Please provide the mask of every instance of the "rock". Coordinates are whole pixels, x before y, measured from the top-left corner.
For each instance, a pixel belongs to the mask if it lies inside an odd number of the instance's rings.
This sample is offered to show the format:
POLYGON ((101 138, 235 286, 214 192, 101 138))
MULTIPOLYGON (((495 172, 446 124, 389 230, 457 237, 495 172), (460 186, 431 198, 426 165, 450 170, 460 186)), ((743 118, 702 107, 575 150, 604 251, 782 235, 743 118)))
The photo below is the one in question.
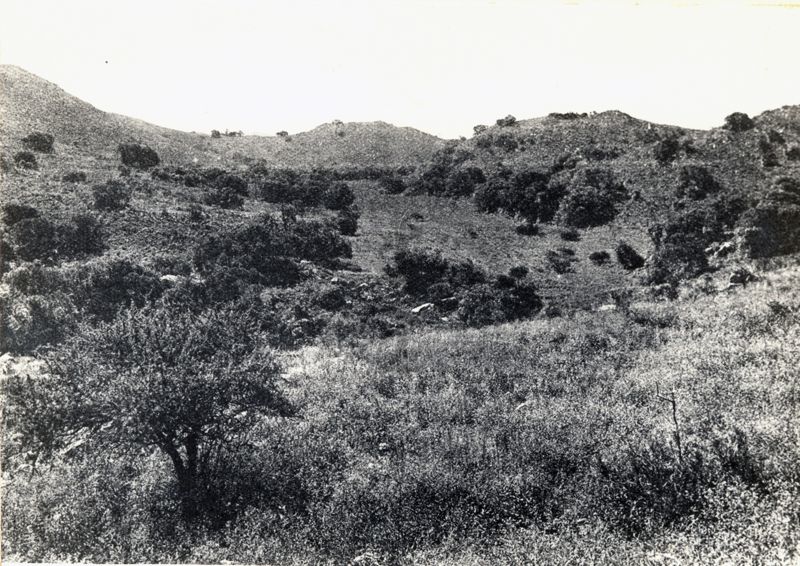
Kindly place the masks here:
POLYGON ((435 306, 434 305, 433 303, 424 303, 412 309, 411 310, 412 313, 417 314, 431 309, 435 306))
POLYGON ((758 280, 758 277, 744 267, 737 267, 731 274, 729 280, 730 284, 740 284, 744 286, 748 283, 753 282, 758 280))
POLYGON ((182 277, 177 275, 172 274, 168 274, 160 277, 160 281, 173 286, 178 284, 181 281, 182 277))
POLYGON ((596 310, 599 312, 606 312, 613 311, 617 310, 617 306, 614 304, 606 304, 601 306, 596 310))

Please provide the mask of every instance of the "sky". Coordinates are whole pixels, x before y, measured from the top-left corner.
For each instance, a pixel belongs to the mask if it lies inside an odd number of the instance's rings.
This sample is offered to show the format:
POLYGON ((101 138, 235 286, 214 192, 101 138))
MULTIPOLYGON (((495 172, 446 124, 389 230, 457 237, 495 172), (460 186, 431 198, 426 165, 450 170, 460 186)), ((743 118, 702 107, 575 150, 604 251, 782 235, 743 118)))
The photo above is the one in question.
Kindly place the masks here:
POLYGON ((382 120, 400 126, 410 126, 447 138, 472 135, 472 127, 511 114, 522 120, 552 112, 620 110, 641 119, 693 128, 717 127, 734 110, 755 114, 787 104, 800 104, 800 5, 726 1, 661 2, 510 0, 287 1, 225 0, 0 0, 0 62, 17 65, 46 79, 99 108, 185 131, 241 130, 248 134, 274 135, 279 130, 299 133, 331 120, 356 121, 382 120))

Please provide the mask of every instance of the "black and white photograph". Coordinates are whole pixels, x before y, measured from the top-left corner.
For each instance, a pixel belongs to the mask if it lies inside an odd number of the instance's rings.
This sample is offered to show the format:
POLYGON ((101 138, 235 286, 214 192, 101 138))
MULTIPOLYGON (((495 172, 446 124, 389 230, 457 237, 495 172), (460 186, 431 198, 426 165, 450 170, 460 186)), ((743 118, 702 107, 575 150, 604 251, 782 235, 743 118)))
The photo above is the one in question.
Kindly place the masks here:
POLYGON ((679 566, 800 565, 800 2, 709 0, 0 0, 0 561, 6 564, 252 564, 278 566, 679 566))

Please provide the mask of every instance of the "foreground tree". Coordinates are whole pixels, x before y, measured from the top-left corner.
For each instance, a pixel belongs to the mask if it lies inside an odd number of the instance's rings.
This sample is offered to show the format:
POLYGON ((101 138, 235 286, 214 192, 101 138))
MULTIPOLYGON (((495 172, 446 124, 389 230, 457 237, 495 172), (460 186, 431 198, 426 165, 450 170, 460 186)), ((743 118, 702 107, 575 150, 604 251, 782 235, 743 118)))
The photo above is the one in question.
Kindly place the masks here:
POLYGON ((292 409, 274 383, 279 369, 271 354, 260 345, 258 330, 231 311, 194 314, 158 306, 124 312, 111 323, 86 330, 47 357, 48 373, 34 378, 14 375, 6 382, 7 424, 34 460, 43 459, 66 447, 89 442, 97 450, 114 452, 128 459, 138 458, 144 450, 159 450, 172 462, 185 521, 195 520, 206 505, 214 505, 212 494, 226 454, 249 450, 248 434, 261 418, 292 415, 292 409))

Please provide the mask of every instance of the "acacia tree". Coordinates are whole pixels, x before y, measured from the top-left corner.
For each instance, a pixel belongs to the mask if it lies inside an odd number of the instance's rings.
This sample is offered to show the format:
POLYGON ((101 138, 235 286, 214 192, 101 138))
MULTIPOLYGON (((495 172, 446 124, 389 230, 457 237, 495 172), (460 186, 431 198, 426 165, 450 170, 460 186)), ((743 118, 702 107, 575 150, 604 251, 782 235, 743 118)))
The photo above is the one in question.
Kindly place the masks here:
POLYGON ((47 356, 48 373, 35 378, 13 377, 6 382, 7 422, 19 442, 33 457, 42 459, 82 439, 91 439, 93 446, 105 451, 114 451, 132 460, 140 456, 143 450, 158 450, 172 462, 184 519, 190 521, 197 518, 207 497, 212 493, 226 454, 249 448, 248 433, 265 416, 291 416, 292 409, 274 383, 279 369, 271 354, 260 345, 258 330, 230 311, 193 314, 157 306, 124 312, 112 322, 88 329, 47 356))

